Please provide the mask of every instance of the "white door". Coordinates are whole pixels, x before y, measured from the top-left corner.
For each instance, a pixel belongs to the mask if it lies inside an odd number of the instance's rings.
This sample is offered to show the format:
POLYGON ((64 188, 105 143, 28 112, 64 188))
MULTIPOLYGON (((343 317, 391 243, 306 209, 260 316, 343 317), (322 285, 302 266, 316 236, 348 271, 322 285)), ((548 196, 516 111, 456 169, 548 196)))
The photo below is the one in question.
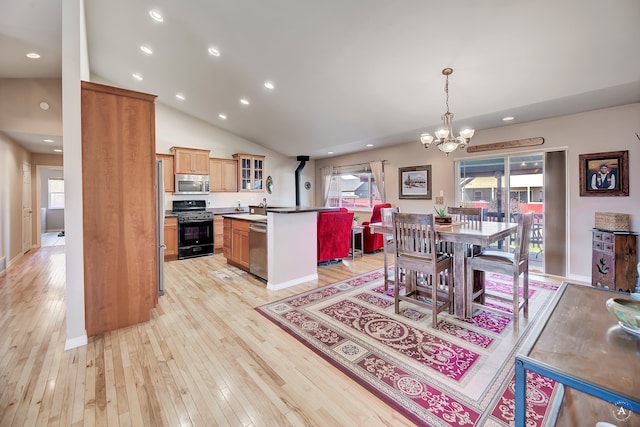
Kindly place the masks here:
POLYGON ((23 180, 22 203, 22 248, 24 253, 31 249, 32 245, 32 212, 31 189, 31 166, 27 163, 23 163, 23 180))

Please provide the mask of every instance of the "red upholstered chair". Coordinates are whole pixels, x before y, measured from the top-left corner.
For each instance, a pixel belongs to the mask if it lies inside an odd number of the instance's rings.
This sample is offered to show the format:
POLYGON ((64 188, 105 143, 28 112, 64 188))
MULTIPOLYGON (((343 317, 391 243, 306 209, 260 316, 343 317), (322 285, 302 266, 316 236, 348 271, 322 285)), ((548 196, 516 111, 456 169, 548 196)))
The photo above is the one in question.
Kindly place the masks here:
POLYGON ((385 203, 374 205, 370 221, 366 221, 362 223, 363 228, 364 252, 369 253, 383 249, 383 234, 372 233, 369 224, 382 221, 381 208, 389 208, 393 206, 389 203, 385 203))
POLYGON ((343 207, 338 210, 318 212, 317 223, 317 262, 319 263, 344 258, 349 256, 351 241, 354 214, 343 207))

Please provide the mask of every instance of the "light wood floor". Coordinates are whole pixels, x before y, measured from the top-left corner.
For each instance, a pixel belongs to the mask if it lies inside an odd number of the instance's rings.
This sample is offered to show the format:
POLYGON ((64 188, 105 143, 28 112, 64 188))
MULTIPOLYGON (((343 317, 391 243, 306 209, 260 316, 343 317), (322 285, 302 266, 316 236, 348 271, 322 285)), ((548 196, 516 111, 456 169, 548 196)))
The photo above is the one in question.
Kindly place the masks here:
POLYGON ((166 263, 166 294, 162 297, 149 322, 91 338, 87 346, 65 352, 65 289, 64 246, 52 246, 32 251, 12 264, 0 281, 0 426, 54 425, 59 426, 312 426, 409 426, 409 421, 255 311, 256 306, 381 267, 383 254, 366 255, 356 260, 319 268, 320 280, 275 293, 267 291, 264 283, 227 265, 222 255, 166 263))
POLYGON ((52 232, 41 233, 41 247, 54 246, 65 245, 65 236, 59 236, 60 231, 56 231, 52 232))

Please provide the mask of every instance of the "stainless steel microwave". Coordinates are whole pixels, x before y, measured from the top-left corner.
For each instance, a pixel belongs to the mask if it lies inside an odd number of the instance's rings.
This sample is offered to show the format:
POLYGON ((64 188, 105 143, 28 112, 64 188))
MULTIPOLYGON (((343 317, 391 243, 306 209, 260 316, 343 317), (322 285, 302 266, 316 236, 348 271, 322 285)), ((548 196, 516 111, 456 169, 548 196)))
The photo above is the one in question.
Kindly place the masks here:
POLYGON ((209 176, 207 175, 176 174, 175 175, 175 189, 174 194, 209 194, 210 185, 209 176))

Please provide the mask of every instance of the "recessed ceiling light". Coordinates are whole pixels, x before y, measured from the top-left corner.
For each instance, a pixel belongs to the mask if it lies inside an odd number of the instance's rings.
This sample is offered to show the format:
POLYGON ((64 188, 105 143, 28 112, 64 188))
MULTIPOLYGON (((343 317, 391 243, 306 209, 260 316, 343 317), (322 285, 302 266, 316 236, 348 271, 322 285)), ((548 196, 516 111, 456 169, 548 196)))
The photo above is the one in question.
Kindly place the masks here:
POLYGON ((45 111, 49 109, 50 107, 48 103, 44 101, 41 101, 39 105, 40 108, 45 111))
POLYGON ((156 10, 150 10, 149 13, 150 17, 156 21, 159 22, 163 22, 163 16, 156 10))
POLYGON ((185 100, 185 96, 183 94, 179 93, 178 93, 175 95, 177 99, 181 100, 185 100))
POLYGON ((210 47, 208 50, 209 54, 213 56, 218 57, 222 54, 221 53, 216 47, 210 47))
POLYGON ((45 142, 52 143, 55 141, 52 139, 44 139, 43 141, 45 142))
POLYGON ((140 49, 143 53, 147 55, 151 55, 153 54, 153 50, 149 47, 145 45, 141 45, 140 48, 140 49))
POLYGON ((264 83, 264 87, 270 90, 273 90, 275 87, 273 83, 274 82, 269 81, 265 81, 264 83))
POLYGON ((514 120, 515 117, 511 116, 506 116, 508 117, 503 117, 503 119, 501 120, 505 121, 509 121, 514 120))
POLYGON ((52 151, 61 153, 63 150, 61 149, 55 149, 52 151))
POLYGON ((29 52, 31 53, 26 54, 27 57, 31 59, 37 59, 41 57, 38 53, 33 52, 29 52))
POLYGON ((218 116, 220 119, 224 120, 228 119, 227 118, 226 114, 222 113, 221 112, 218 116))
POLYGON ((329 151, 328 154, 330 154, 330 155, 335 153, 333 151, 329 151))
POLYGON ((373 147, 373 144, 366 144, 366 147, 373 147))
POLYGON ((132 77, 138 81, 142 81, 143 80, 143 76, 139 73, 134 73, 133 72, 132 77))
POLYGON ((249 106, 250 104, 249 100, 245 98, 241 98, 240 101, 241 104, 249 106))

